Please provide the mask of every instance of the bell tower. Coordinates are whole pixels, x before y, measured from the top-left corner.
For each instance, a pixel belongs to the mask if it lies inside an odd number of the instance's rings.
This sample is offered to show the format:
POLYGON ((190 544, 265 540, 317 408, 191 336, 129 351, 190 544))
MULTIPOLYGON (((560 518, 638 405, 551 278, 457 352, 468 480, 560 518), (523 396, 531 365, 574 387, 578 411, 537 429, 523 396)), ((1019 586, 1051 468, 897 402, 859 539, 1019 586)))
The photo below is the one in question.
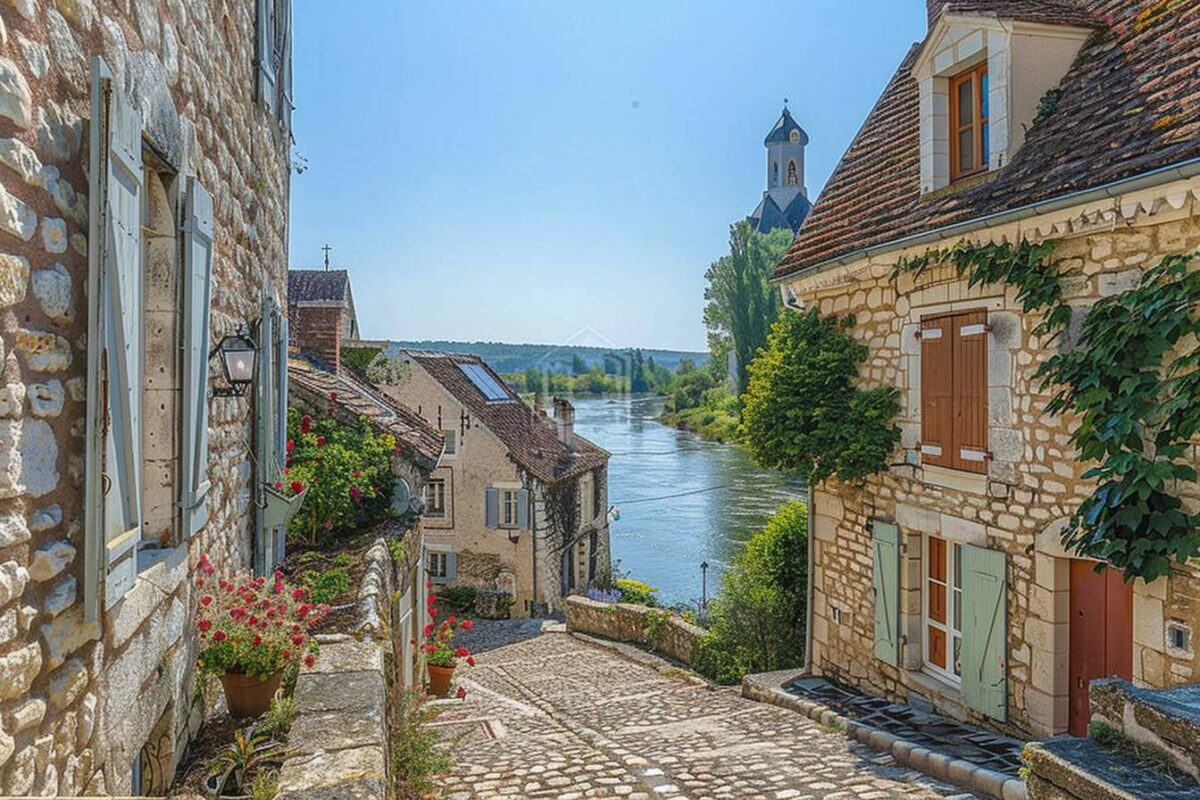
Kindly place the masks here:
POLYGON ((785 105, 779 118, 765 139, 764 144, 767 150, 767 192, 781 209, 786 209, 799 194, 807 198, 805 182, 805 149, 809 141, 808 136, 792 117, 785 101, 785 105))

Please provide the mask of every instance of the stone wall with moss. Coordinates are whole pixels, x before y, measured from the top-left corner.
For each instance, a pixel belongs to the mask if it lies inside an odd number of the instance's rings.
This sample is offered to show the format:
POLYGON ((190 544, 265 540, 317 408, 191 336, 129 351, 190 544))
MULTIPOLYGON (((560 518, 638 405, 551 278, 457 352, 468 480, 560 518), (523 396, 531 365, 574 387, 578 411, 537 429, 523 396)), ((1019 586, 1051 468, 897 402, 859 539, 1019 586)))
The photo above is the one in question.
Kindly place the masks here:
MULTIPOLYGON (((1012 287, 969 287, 948 268, 932 269, 915 281, 910 275, 890 276, 901 250, 789 279, 784 284, 807 306, 818 306, 824 314, 856 315, 855 337, 870 348, 861 376, 865 386, 884 384, 900 388, 902 444, 889 469, 858 486, 826 484, 816 489, 811 529, 816 543, 813 651, 815 669, 864 690, 902 700, 919 693, 945 713, 979 722, 955 686, 922 672, 922 542, 925 534, 1005 551, 1008 563, 1008 724, 999 726, 1017 735, 1057 733, 1066 728, 1069 654, 1069 557, 1059 542, 1058 531, 1092 489, 1069 441, 1072 421, 1042 412, 1048 397, 1034 377, 1040 363, 1070 342, 1072 334, 1044 341, 1033 333, 1041 317, 1023 314, 1012 287), (922 315, 981 308, 988 309, 988 420, 991 455, 986 476, 920 466, 920 344, 916 336, 922 315), (897 522, 907 549, 901 559, 901 669, 875 660, 872 541, 868 523, 874 517, 897 522)), ((1200 219, 1194 213, 1196 187, 1180 186, 1167 201, 1127 197, 1126 215, 1109 209, 1064 211, 1059 219, 1040 218, 986 232, 993 240, 1056 239, 1069 300, 1079 317, 1094 301, 1135 285, 1143 272, 1168 254, 1200 251, 1200 219)), ((1168 646, 1165 627, 1172 624, 1200 634, 1200 569, 1181 566, 1168 579, 1134 586, 1134 679, 1155 686, 1172 686, 1200 679, 1200 664, 1194 648, 1175 650, 1168 646)), ((1200 507, 1200 492, 1195 485, 1178 487, 1193 508, 1200 507)))

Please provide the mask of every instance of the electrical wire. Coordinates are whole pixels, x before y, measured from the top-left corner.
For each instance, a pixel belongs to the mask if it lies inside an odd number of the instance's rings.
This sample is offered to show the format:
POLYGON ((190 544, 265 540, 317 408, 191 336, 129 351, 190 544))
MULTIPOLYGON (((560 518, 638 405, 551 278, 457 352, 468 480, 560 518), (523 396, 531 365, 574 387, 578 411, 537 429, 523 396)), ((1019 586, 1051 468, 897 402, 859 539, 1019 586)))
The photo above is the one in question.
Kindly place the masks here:
POLYGON ((731 488, 731 484, 724 484, 696 490, 647 498, 642 498, 621 502, 615 502, 609 504, 619 506, 659 501, 692 495, 700 494, 718 490, 731 488))

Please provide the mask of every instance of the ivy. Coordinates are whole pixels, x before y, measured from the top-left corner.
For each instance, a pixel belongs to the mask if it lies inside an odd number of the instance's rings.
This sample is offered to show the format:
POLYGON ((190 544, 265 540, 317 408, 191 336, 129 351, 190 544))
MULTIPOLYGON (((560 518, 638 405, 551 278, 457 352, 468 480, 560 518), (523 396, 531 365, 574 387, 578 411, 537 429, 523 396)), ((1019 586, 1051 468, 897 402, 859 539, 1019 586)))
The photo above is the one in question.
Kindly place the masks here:
POLYGON ((1178 482, 1196 482, 1197 475, 1192 463, 1192 441, 1200 429, 1200 315, 1200 272, 1188 272, 1193 256, 1171 256, 1144 274, 1138 287, 1100 301, 1083 321, 1078 344, 1071 352, 1058 354, 1043 364, 1036 375, 1043 380, 1043 390, 1055 388, 1047 409, 1051 413, 1073 412, 1080 420, 1071 438, 1083 460, 1099 463, 1082 476, 1099 481, 1096 490, 1073 515, 1062 537, 1065 545, 1078 554, 1102 560, 1123 571, 1127 581, 1139 577, 1149 582, 1169 572, 1172 558, 1182 564, 1200 554, 1200 515, 1188 514, 1173 487, 1178 482))
POLYGON ((1057 260, 1050 259, 1057 243, 1052 241, 1035 244, 1023 239, 1018 244, 998 243, 977 244, 960 242, 948 248, 933 249, 919 256, 900 259, 892 270, 893 280, 903 274, 919 277, 933 266, 952 265, 958 277, 966 277, 969 286, 1006 284, 1017 288, 1017 299, 1026 313, 1045 311, 1045 318, 1033 332, 1041 336, 1063 328, 1071 321, 1071 308, 1066 302, 1057 260))

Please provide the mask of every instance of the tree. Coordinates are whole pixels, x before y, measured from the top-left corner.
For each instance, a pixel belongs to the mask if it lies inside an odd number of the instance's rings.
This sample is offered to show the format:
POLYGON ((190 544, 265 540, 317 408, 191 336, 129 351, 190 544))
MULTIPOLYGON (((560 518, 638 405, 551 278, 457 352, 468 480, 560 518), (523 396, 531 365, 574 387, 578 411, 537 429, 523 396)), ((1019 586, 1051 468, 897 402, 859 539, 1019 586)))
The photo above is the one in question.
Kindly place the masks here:
POLYGON ((781 306, 778 292, 767 281, 793 240, 786 229, 778 229, 766 235, 755 232, 746 221, 740 221, 730 228, 730 252, 709 266, 705 276, 708 283, 705 293, 704 321, 708 330, 709 347, 714 371, 723 376, 728 351, 732 350, 738 359, 738 395, 745 390, 747 375, 746 369, 758 350, 765 345, 767 334, 781 306))
POLYGON ((894 387, 881 386, 866 390, 858 388, 859 368, 868 355, 867 347, 850 337, 855 318, 821 317, 816 308, 804 312, 786 313, 773 325, 766 349, 749 365, 749 386, 743 398, 742 435, 759 465, 802 474, 811 486, 833 476, 842 481, 858 481, 885 468, 900 439, 900 429, 892 422, 899 411, 899 393, 894 387))
POLYGON ((572 374, 577 376, 587 373, 588 369, 587 363, 584 360, 579 354, 574 354, 572 357, 572 374))
POLYGON ((544 394, 543 380, 541 371, 536 366, 530 366, 525 370, 524 377, 525 392, 533 393, 544 394))

